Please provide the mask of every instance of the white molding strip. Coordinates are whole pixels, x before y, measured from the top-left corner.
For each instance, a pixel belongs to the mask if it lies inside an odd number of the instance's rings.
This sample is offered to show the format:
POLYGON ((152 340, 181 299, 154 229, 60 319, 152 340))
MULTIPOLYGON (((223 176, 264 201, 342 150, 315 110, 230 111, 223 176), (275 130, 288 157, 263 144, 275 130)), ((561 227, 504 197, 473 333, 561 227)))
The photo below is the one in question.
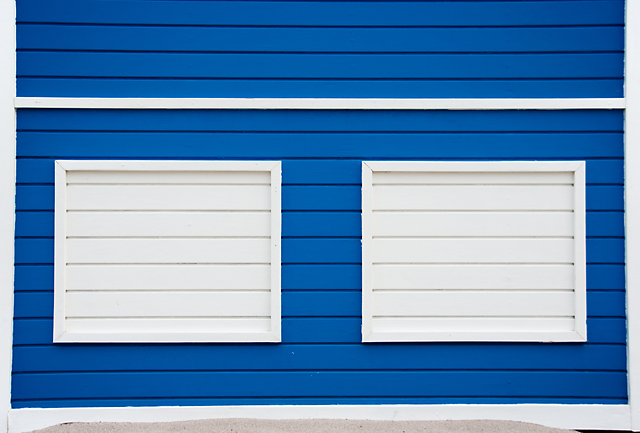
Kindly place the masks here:
POLYGON ((267 406, 149 407, 86 408, 59 408, 45 409, 31 408, 11 410, 9 418, 9 433, 22 433, 62 423, 77 422, 169 422, 204 419, 246 418, 251 419, 352 419, 410 421, 449 420, 475 420, 486 419, 528 422, 557 428, 578 429, 628 430, 630 426, 629 405, 599 405, 523 404, 521 405, 329 405, 307 406, 267 406))
POLYGON ((508 99, 401 99, 325 98, 320 99, 306 98, 58 98, 36 97, 16 97, 14 108, 82 109, 269 109, 292 110, 562 110, 585 109, 625 109, 625 98, 608 98, 508 99))
POLYGON ((626 270, 627 324, 627 343, 628 387, 631 422, 631 430, 640 431, 640 200, 638 196, 640 192, 640 147, 640 6, 637 1, 626 1, 625 94, 627 101, 627 108, 625 112, 625 204, 626 270))
POLYGON ((10 408, 12 354, 13 310, 13 280, 15 203, 16 115, 13 102, 16 92, 16 67, 15 0, 1 0, 0 5, 0 195, 1 199, 0 204, 0 433, 6 433, 8 424, 8 415, 10 408))

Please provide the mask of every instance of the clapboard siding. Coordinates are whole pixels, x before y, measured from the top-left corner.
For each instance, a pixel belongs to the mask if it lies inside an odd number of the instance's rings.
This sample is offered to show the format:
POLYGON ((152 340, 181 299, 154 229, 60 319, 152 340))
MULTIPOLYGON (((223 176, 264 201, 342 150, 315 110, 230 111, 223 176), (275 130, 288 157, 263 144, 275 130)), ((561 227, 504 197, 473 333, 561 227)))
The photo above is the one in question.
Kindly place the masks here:
POLYGON ((22 96, 80 96, 351 97, 622 97, 624 3, 620 1, 483 2, 335 2, 331 1, 301 2, 262 1, 239 4, 227 1, 209 4, 201 2, 125 3, 114 5, 102 1, 82 2, 66 0, 53 9, 45 0, 22 0, 18 2, 18 93, 22 96))
MULTIPOLYGON (((361 290, 361 272, 360 265, 328 265, 324 264, 316 265, 290 265, 282 266, 282 289, 290 290, 361 290)), ((18 265, 15 269, 16 291, 35 291, 50 290, 53 285, 53 265, 18 265)), ((623 290, 625 286, 624 266, 620 264, 616 265, 604 264, 593 264, 587 266, 587 276, 589 287, 594 290, 623 290)))
POLYGON ((624 371, 626 367, 625 346, 613 344, 588 345, 584 346, 565 345, 558 347, 545 345, 536 347, 526 346, 519 347, 519 353, 515 354, 511 345, 494 346, 490 349, 481 345, 473 346, 475 356, 471 359, 464 355, 472 346, 440 344, 424 345, 408 345, 403 348, 407 356, 399 357, 390 352, 388 345, 374 345, 348 344, 339 345, 307 344, 282 344, 266 348, 259 346, 231 345, 201 348, 187 345, 181 347, 184 362, 177 367, 171 359, 172 352, 176 348, 159 345, 147 345, 140 347, 140 358, 129 357, 127 346, 74 346, 62 348, 55 346, 21 346, 14 350, 15 365, 21 368, 16 373, 43 372, 43 366, 39 359, 47 358, 50 368, 55 371, 123 371, 141 369, 148 371, 164 371, 172 369, 197 371, 270 369, 275 370, 328 370, 333 369, 378 370, 383 369, 396 370, 435 369, 513 369, 515 364, 519 369, 584 370, 624 371), (567 363, 565 358, 575 358, 574 363, 567 363))
MULTIPOLYGON (((282 318, 282 342, 296 344, 322 344, 337 345, 345 343, 361 343, 361 319, 350 317, 305 317, 301 318, 282 318)), ((14 346, 51 346, 53 327, 51 319, 14 319, 14 346)), ((626 320, 622 318, 603 318, 597 317, 587 319, 587 326, 589 334, 589 345, 610 344, 617 344, 624 345, 626 341, 626 320)), ((388 352, 396 356, 402 355, 405 345, 386 345, 388 352)), ((473 345, 463 344, 467 351, 465 356, 473 356, 473 345)), ((40 360, 46 367, 47 371, 52 371, 44 360, 40 360)), ((572 357, 564 360, 571 366, 572 357)), ((531 346, 533 350, 540 345, 535 344, 526 346, 531 346)), ((183 345, 172 346, 176 350, 183 345)), ((176 365, 182 362, 174 359, 176 365)), ((521 356, 516 353, 512 356, 521 356)))
POLYGON ((377 134, 365 133, 342 134, 338 132, 320 133, 315 132, 301 133, 231 133, 215 135, 203 132, 183 133, 141 132, 137 133, 89 132, 44 132, 22 131, 17 134, 21 145, 17 149, 18 157, 35 157, 72 158, 82 154, 82 159, 99 158, 130 158, 137 159, 160 158, 164 159, 175 158, 182 159, 205 158, 238 159, 345 158, 374 160, 379 159, 419 160, 424 159, 503 159, 513 160, 528 159, 564 159, 623 158, 623 131, 609 132, 513 133, 458 134, 454 132, 429 134, 409 133, 398 134, 386 132, 377 134))
MULTIPOLYGON (((67 407, 202 404, 333 404, 516 402, 625 403, 627 391, 616 380, 596 380, 601 373, 625 374, 625 354, 622 112, 618 111, 393 112, 227 111, 141 111, 19 110, 17 246, 14 388, 20 390, 13 407, 67 407), (57 347, 52 344, 53 258, 53 171, 54 159, 282 160, 283 189, 282 341, 281 345, 250 344, 166 344, 86 344, 57 347), (588 342, 581 344, 379 344, 361 345, 361 160, 586 160, 587 190, 587 254, 595 259, 587 267, 588 342), (150 380, 171 380, 174 374, 198 371, 223 374, 230 371, 246 374, 261 394, 240 392, 232 399, 223 382, 216 381, 219 392, 177 396, 167 387, 156 392, 150 380), (453 380, 472 381, 462 394, 443 383, 444 395, 413 395, 404 380, 378 392, 343 388, 362 373, 388 372, 410 371, 427 383, 445 372, 453 380), (86 396, 82 379, 89 372, 97 377, 122 373, 140 377, 136 390, 126 394, 86 396), (321 389, 305 381, 300 386, 305 392, 292 389, 271 397, 265 379, 277 372, 281 381, 296 381, 294 372, 342 373, 349 380, 330 382, 321 389), (584 372, 579 389, 546 388, 546 395, 535 392, 547 379, 560 382, 574 370, 584 372), (491 392, 493 377, 480 373, 517 374, 524 378, 503 392, 491 392), (41 391, 22 379, 34 373, 42 373, 41 391), (73 377, 64 396, 55 391, 52 384, 73 377)), ((171 276, 157 275, 157 279, 172 284, 171 276)))
MULTIPOLYGON (((310 239, 306 238, 300 239, 288 239, 282 240, 282 264, 332 263, 357 264, 361 263, 361 254, 360 239, 310 239)), ((16 264, 53 264, 53 239, 23 239, 16 239, 16 247, 15 260, 16 264)), ((624 239, 587 239, 587 263, 597 263, 624 264, 624 239)))
MULTIPOLYGON (((354 317, 359 318, 361 314, 361 292, 354 290, 333 290, 320 289, 311 291, 297 290, 286 290, 282 295, 282 312, 284 317, 354 317)), ((53 293, 49 290, 39 292, 15 292, 15 317, 20 319, 47 318, 53 317, 53 293)), ((593 317, 625 317, 624 291, 616 290, 589 291, 587 297, 588 316, 593 317)))
POLYGON ((373 397, 403 394, 407 397, 476 395, 485 396, 490 384, 493 396, 509 396, 517 389, 527 385, 530 397, 547 397, 550 393, 569 392, 573 397, 593 398, 592 387, 597 387, 601 390, 598 397, 625 398, 627 393, 626 372, 471 372, 467 371, 451 372, 441 372, 436 375, 423 371, 369 372, 257 372, 149 372, 142 375, 128 372, 96 373, 61 373, 53 374, 39 373, 14 375, 13 381, 18 388, 11 393, 17 401, 27 396, 38 399, 57 398, 190 397, 245 397, 249 395, 263 397, 332 397, 336 396, 357 397, 366 394, 373 397), (83 383, 81 390, 68 384, 83 383), (265 384, 260 389, 256 389, 255 382, 265 384), (22 390, 31 390, 26 396, 22 390), (141 393, 141 386, 146 390, 141 393))
MULTIPOLYGON (((348 185, 308 186, 286 186, 282 186, 282 202, 283 210, 298 211, 360 211, 360 205, 358 201, 353 201, 360 198, 360 187, 348 185)), ((587 193, 587 211, 622 211, 624 206, 622 193, 623 189, 622 185, 594 185, 586 187, 587 193)), ((37 210, 41 211, 52 210, 54 205, 52 193, 54 186, 38 185, 17 185, 19 193, 16 199, 17 210, 37 210)))
POLYGON ((623 73, 623 53, 559 54, 464 54, 456 55, 434 54, 356 54, 243 54, 119 53, 19 51, 17 55, 17 76, 109 77, 128 78, 134 77, 155 78, 224 78, 335 79, 489 79, 579 78, 620 78, 623 73))
POLYGON ((18 5, 18 22, 49 23, 164 24, 274 26, 300 25, 311 26, 335 25, 364 26, 459 26, 554 25, 620 25, 624 24, 623 2, 619 0, 528 2, 507 1, 503 2, 475 2, 465 5, 437 2, 342 2, 252 1, 240 3, 225 1, 210 3, 195 2, 187 6, 182 1, 167 1, 157 4, 130 1, 114 4, 108 1, 94 1, 89 3, 79 0, 66 0, 63 7, 41 0, 19 0, 18 5))
MULTIPOLYGON (((356 397, 278 397, 253 399, 249 398, 179 398, 171 399, 171 403, 177 406, 227 406, 250 405, 276 405, 280 404, 299 405, 332 405, 336 404, 355 405, 385 404, 431 404, 435 405, 448 404, 500 404, 501 397, 475 397, 471 399, 467 397, 374 397, 370 398, 356 397)), ((86 399, 32 400, 26 401, 16 400, 12 402, 12 408, 26 408, 35 407, 58 408, 85 407, 89 404, 93 407, 103 407, 156 406, 160 405, 168 399, 161 397, 157 398, 125 399, 86 399)), ((599 398, 595 399, 576 397, 570 399, 549 397, 522 397, 522 403, 539 404, 598 404, 623 404, 627 398, 599 398)))
POLYGON ((549 27, 533 28, 529 27, 465 28, 346 28, 324 27, 299 28, 249 27, 240 28, 216 27, 137 26, 42 24, 23 23, 17 26, 18 49, 27 50, 119 51, 204 52, 369 52, 375 53, 394 52, 523 52, 619 51, 623 43, 624 32, 622 27, 549 27))

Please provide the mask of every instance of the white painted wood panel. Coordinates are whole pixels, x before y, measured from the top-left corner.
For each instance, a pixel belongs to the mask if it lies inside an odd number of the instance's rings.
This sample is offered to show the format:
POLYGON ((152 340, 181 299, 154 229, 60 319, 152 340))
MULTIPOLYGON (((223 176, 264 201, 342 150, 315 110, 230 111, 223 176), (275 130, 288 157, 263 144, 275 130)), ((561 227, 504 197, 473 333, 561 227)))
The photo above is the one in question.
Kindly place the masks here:
POLYGON ((99 291, 120 290, 176 290, 187 287, 191 290, 267 290, 271 287, 270 282, 270 265, 266 264, 260 265, 184 265, 164 265, 101 265, 97 266, 89 265, 69 265, 66 269, 67 290, 95 290, 99 291))
POLYGON ((239 317, 270 317, 270 295, 269 291, 243 292, 227 292, 223 291, 207 292, 198 291, 156 292, 145 291, 141 292, 130 291, 114 292, 73 292, 69 291, 66 295, 66 313, 68 318, 77 317, 95 317, 99 318, 124 317, 130 318, 145 317, 224 317, 232 316, 239 317))
POLYGON ((583 162, 363 162, 362 232, 363 236, 363 342, 398 341, 582 341, 586 340, 585 225, 585 186, 583 162))
POLYGON ((574 236, 574 216, 572 212, 417 212, 413 211, 405 212, 388 212, 381 211, 372 213, 372 236, 377 237, 417 237, 421 236, 444 237, 538 237, 574 236))
POLYGON ((481 210, 544 210, 569 211, 573 209, 574 201, 573 186, 525 185, 518 186, 508 185, 381 185, 373 188, 373 205, 375 210, 394 210, 399 211, 422 210, 443 211, 462 210, 466 211, 481 210))
POLYGON ((502 317, 498 318, 486 317, 425 317, 417 318, 395 317, 377 317, 372 328, 377 332, 404 332, 408 333, 429 332, 440 332, 444 330, 456 332, 471 332, 480 333, 489 332, 493 333, 498 332, 573 332, 575 320, 571 317, 502 317))
POLYGON ((475 290, 480 289, 503 290, 571 290, 574 286, 574 265, 566 265, 444 265, 428 264, 426 265, 378 265, 373 267, 373 289, 394 289, 405 290, 436 289, 475 290))
POLYGON ((270 187, 259 185, 114 185, 76 185, 67 186, 67 210, 119 210, 123 211, 142 210, 255 210, 270 210, 270 187))
POLYGON ((68 237, 265 237, 270 236, 271 217, 270 212, 263 211, 259 212, 155 212, 86 212, 76 211, 67 213, 68 237))
POLYGON ((193 333, 198 334, 215 332, 220 333, 230 332, 239 333, 270 332, 270 318, 248 318, 226 317, 224 318, 159 318, 155 319, 145 318, 102 318, 98 319, 88 318, 69 318, 67 322, 67 328, 69 332, 97 333, 155 333, 159 332, 166 333, 193 333))
POLYGON ((94 264, 101 263, 109 264, 142 263, 190 264, 203 263, 270 263, 270 239, 222 239, 218 238, 210 239, 194 239, 190 238, 176 239, 84 239, 74 238, 67 240, 68 249, 67 256, 67 263, 73 264, 88 263, 94 264))
POLYGON ((374 264, 381 263, 519 263, 567 264, 573 263, 573 239, 516 239, 492 238, 452 239, 432 238, 428 239, 386 238, 374 238, 372 244, 372 259, 374 264))
POLYGON ((56 161, 56 233, 54 342, 280 342, 280 163, 270 161, 56 161))
POLYGON ((97 171, 70 171, 67 175, 67 184, 148 184, 152 185, 165 184, 257 184, 270 185, 270 173, 266 171, 183 171, 97 171))
POLYGON ((533 291, 529 292, 481 291, 450 291, 438 290, 426 292, 393 290, 391 291, 375 291, 373 295, 373 316, 414 317, 461 317, 465 316, 478 317, 511 317, 526 316, 530 317, 561 316, 568 317, 574 315, 573 292, 555 291, 551 292, 533 291))
POLYGON ((573 185, 573 177, 572 173, 566 172, 419 172, 421 171, 412 172, 382 171, 373 173, 373 185, 391 184, 410 185, 425 184, 440 185, 444 185, 448 184, 453 185, 488 185, 492 184, 499 185, 530 184, 534 185, 539 184, 558 184, 573 185))

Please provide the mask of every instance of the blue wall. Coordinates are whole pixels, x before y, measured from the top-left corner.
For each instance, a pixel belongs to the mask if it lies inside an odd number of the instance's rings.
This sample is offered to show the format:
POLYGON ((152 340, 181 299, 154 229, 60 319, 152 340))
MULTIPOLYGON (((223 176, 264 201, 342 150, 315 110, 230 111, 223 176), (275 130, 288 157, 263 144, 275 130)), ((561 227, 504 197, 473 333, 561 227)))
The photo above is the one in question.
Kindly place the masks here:
POLYGON ((586 1, 412 1, 408 2, 366 1, 241 1, 18 0, 18 96, 227 97, 622 97, 623 82, 624 2, 616 0, 586 1))
MULTIPOLYGON (((154 405, 456 403, 626 403, 623 193, 623 115, 621 111, 305 111, 33 110, 18 111, 18 159, 13 407, 127 406, 154 405), (53 159, 271 159, 283 161, 282 344, 52 344, 53 263, 53 159), (567 344, 471 343, 360 344, 360 162, 366 160, 587 160, 588 342, 567 344)), ((623 1, 366 2, 175 1, 18 0, 18 91, 20 96, 195 97, 622 97, 623 1)))
POLYGON ((16 270, 16 309, 13 396, 15 407, 101 406, 187 404, 390 403, 506 403, 523 402, 624 403, 626 399, 622 139, 622 113, 618 111, 394 112, 226 111, 183 111, 19 110, 16 270), (275 345, 213 344, 177 345, 52 345, 53 163, 54 158, 283 159, 283 252, 282 281, 283 343, 275 345), (584 344, 360 344, 360 163, 361 159, 587 160, 588 343, 584 344))

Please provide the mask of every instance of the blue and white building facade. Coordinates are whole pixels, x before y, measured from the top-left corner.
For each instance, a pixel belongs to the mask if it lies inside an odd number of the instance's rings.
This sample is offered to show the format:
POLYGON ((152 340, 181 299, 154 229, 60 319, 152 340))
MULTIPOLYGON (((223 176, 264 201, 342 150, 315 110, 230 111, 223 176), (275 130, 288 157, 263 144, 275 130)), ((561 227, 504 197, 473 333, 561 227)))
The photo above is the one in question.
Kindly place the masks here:
POLYGON ((0 431, 21 432, 72 421, 167 421, 211 418, 506 419, 566 428, 640 430, 640 291, 640 172, 640 103, 639 9, 634 0, 480 1, 310 1, 0 0, 0 382, 0 431))

